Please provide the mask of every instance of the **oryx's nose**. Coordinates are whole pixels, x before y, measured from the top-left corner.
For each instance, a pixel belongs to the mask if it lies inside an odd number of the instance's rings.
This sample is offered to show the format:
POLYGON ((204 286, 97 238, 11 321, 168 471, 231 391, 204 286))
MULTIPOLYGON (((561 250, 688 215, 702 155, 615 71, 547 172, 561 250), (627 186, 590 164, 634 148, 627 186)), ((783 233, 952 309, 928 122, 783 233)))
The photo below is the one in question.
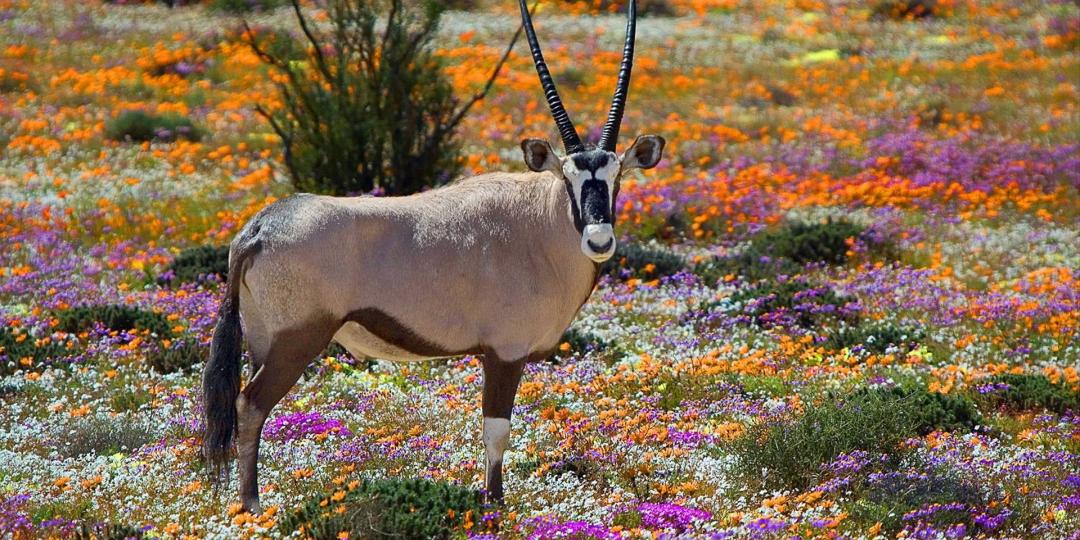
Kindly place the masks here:
POLYGON ((590 224, 585 226, 582 237, 582 250, 585 255, 594 261, 599 262, 605 261, 611 257, 615 249, 615 241, 612 224, 590 224))

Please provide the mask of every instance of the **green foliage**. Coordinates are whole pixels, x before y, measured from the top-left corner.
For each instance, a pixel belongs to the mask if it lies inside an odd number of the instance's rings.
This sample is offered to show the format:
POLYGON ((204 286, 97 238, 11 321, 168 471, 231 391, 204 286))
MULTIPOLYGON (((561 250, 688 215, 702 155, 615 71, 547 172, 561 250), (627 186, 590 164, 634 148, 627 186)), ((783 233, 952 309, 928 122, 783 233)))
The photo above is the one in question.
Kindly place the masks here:
POLYGON ((74 532, 74 540, 139 540, 146 537, 143 528, 129 525, 113 523, 91 524, 83 524, 74 532))
POLYGON ((619 242, 612 258, 602 264, 600 269, 600 273, 618 277, 633 277, 643 279, 653 279, 673 275, 685 269, 687 265, 686 259, 655 242, 646 243, 632 242, 619 242))
POLYGON ((163 343, 158 343, 156 348, 147 353, 147 361, 151 368, 158 373, 163 374, 181 372, 192 373, 194 366, 204 363, 207 359, 210 347, 204 346, 193 340, 180 340, 167 346, 163 343))
POLYGON ((880 19, 909 20, 940 16, 944 13, 938 4, 937 0, 877 0, 872 5, 872 16, 880 19))
POLYGON ((853 316, 845 315, 842 310, 855 300, 840 294, 827 286, 820 285, 801 277, 782 281, 764 281, 750 287, 739 290, 730 298, 731 302, 744 305, 743 313, 747 315, 756 323, 764 326, 791 321, 803 328, 813 328, 838 318, 842 320, 854 320, 853 316))
MULTIPOLYGON (((639 16, 648 16, 671 17, 677 14, 675 9, 670 0, 638 0, 637 5, 637 12, 639 16)), ((590 2, 591 6, 601 13, 622 13, 626 11, 626 2, 623 0, 600 0, 595 2, 590 2)), ((567 3, 575 3, 581 0, 563 0, 567 3)))
POLYGON ((255 11, 265 11, 275 9, 286 4, 285 0, 210 0, 207 5, 212 9, 235 14, 240 14, 249 13, 255 11))
POLYGON ((314 498, 282 519, 278 528, 284 536, 303 528, 305 535, 318 540, 337 539, 340 532, 349 532, 351 537, 376 539, 383 538, 449 538, 453 533, 464 534, 463 524, 468 521, 478 525, 484 515, 478 492, 457 485, 423 479, 388 479, 359 481, 353 488, 344 488, 335 500, 335 493, 327 493, 314 498), (344 512, 338 512, 339 507, 344 507, 344 512))
POLYGON ((164 314, 154 312, 131 306, 114 304, 81 305, 58 313, 57 317, 59 321, 58 329, 66 332, 77 333, 92 329, 95 323, 100 323, 106 328, 117 331, 146 330, 159 336, 170 336, 172 326, 164 314))
POLYGON ((714 285, 720 280, 730 276, 740 277, 744 280, 751 283, 774 278, 779 275, 793 276, 797 274, 802 270, 802 266, 789 259, 771 257, 764 255, 752 247, 736 255, 725 257, 716 257, 693 266, 692 272, 697 275, 708 285, 714 285))
POLYGON ((800 222, 790 223, 779 231, 763 233, 755 242, 760 252, 767 255, 789 259, 797 263, 822 262, 830 264, 841 264, 847 261, 848 239, 858 237, 863 231, 864 227, 845 220, 835 220, 830 219, 825 222, 817 223, 804 223, 800 222))
MULTIPOLYGON (((305 50, 292 34, 285 30, 270 26, 249 26, 246 30, 247 36, 258 48, 265 51, 272 57, 288 61, 301 61, 305 59, 307 54, 305 50)), ((232 39, 244 37, 245 29, 241 28, 236 34, 230 33, 232 39)))
POLYGON ((123 451, 129 452, 144 445, 152 440, 151 432, 144 427, 131 422, 124 418, 83 417, 74 420, 59 437, 57 449, 60 454, 66 457, 76 457, 88 454, 103 455, 107 456, 123 451))
MULTIPOLYGON (((927 463, 924 474, 906 474, 891 472, 879 475, 868 485, 849 507, 852 520, 871 526, 878 522, 882 524, 881 532, 889 537, 895 536, 905 525, 903 518, 905 514, 931 504, 947 505, 953 503, 959 503, 970 506, 983 506, 986 501, 979 487, 959 479, 956 475, 939 470, 927 463)), ((970 523, 970 514, 965 510, 933 513, 931 517, 931 524, 947 526, 957 523, 970 523)))
POLYGON ((461 169, 456 131, 465 113, 480 97, 459 105, 439 58, 432 54, 432 45, 445 6, 432 0, 419 2, 356 0, 334 0, 328 4, 329 32, 317 34, 303 15, 299 15, 301 27, 307 29, 308 53, 303 61, 295 61, 251 41, 257 55, 286 81, 278 85, 281 108, 270 110, 258 108, 284 144, 284 159, 296 190, 341 195, 381 190, 390 195, 407 194, 454 179, 461 169))
POLYGON ((229 246, 199 246, 199 247, 182 250, 168 266, 162 276, 159 277, 159 282, 166 284, 196 283, 204 280, 214 274, 222 282, 227 278, 229 246))
POLYGON ((931 392, 920 386, 903 387, 896 386, 892 387, 861 388, 853 393, 846 399, 853 404, 882 402, 894 402, 908 410, 913 421, 913 434, 922 436, 935 431, 965 432, 970 431, 981 422, 981 418, 973 402, 962 396, 931 392))
POLYGON ((760 477, 762 471, 768 471, 763 483, 768 486, 802 489, 810 487, 819 479, 821 468, 842 454, 860 450, 872 453, 898 455, 898 446, 905 439, 937 429, 970 429, 978 421, 972 405, 957 398, 932 394, 922 389, 864 389, 842 396, 825 396, 821 403, 808 402, 803 414, 773 423, 761 423, 750 427, 746 435, 733 443, 738 467, 748 479, 760 477))
POLYGON ((564 359, 579 355, 592 354, 605 360, 614 361, 620 359, 624 351, 618 342, 606 340, 593 332, 572 326, 565 331, 560 341, 560 347, 555 353, 555 359, 564 359))
POLYGON ((824 346, 830 349, 837 350, 859 346, 866 350, 880 354, 885 353, 890 346, 901 347, 913 347, 925 337, 923 331, 917 327, 887 323, 867 324, 852 327, 848 326, 832 329, 828 334, 824 346))
POLYGON ((154 141, 170 142, 179 139, 185 139, 191 141, 200 141, 204 135, 203 131, 193 124, 192 120, 176 114, 155 115, 142 110, 129 110, 121 113, 116 117, 106 122, 105 133, 107 138, 117 141, 131 141, 135 142, 154 141))
POLYGON ((980 400, 990 407, 1015 411, 1032 410, 1045 410, 1060 414, 1070 411, 1080 411, 1080 392, 1071 390, 1064 385, 1052 383, 1047 377, 1041 375, 1021 374, 1003 374, 992 377, 980 384, 980 400))
POLYGON ((49 335, 46 341, 43 336, 34 336, 24 328, 18 328, 6 326, 0 326, 0 376, 7 376, 20 369, 28 371, 40 371, 62 359, 78 354, 82 349, 74 338, 59 339, 49 335))
POLYGON ((830 219, 824 222, 816 223, 792 222, 775 231, 764 231, 753 236, 748 247, 737 255, 726 257, 718 257, 695 266, 692 271, 711 284, 728 275, 741 276, 745 281, 752 282, 774 278, 780 275, 794 275, 799 273, 807 263, 843 264, 847 261, 848 239, 859 237, 865 231, 863 227, 848 221, 830 219))
POLYGON ((154 396, 145 390, 134 388, 121 387, 119 388, 110 389, 109 396, 109 401, 112 411, 118 413, 136 412, 143 406, 152 402, 154 396))
POLYGON ((627 529, 631 529, 641 527, 643 523, 643 517, 638 510, 631 508, 616 515, 612 520, 612 526, 620 526, 627 529))

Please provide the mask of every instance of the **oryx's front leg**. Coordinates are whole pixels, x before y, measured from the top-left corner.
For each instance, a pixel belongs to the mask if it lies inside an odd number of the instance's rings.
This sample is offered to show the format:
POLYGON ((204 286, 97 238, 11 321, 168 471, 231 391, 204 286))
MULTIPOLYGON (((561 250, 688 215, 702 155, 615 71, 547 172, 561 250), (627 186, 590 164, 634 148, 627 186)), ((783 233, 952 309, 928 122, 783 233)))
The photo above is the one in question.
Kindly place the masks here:
POLYGON ((525 360, 505 361, 490 352, 483 359, 484 382, 482 401, 483 421, 483 440, 485 447, 486 477, 485 486, 489 501, 503 502, 503 478, 502 471, 503 455, 509 444, 510 432, 510 421, 515 397, 525 364, 525 360))

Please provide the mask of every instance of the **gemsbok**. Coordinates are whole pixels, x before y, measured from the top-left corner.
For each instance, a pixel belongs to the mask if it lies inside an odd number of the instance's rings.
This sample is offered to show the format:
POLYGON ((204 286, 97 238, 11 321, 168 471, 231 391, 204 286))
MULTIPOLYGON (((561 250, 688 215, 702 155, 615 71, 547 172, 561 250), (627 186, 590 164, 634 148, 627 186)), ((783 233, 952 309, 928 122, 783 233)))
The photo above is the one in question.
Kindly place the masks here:
POLYGON ((600 264, 612 256, 617 242, 613 231, 620 177, 626 170, 652 168, 660 161, 665 140, 657 135, 641 135, 621 156, 614 152, 627 97, 633 61, 636 21, 636 1, 630 0, 624 51, 611 108, 598 145, 583 144, 564 108, 542 54, 525 0, 519 0, 522 22, 545 96, 565 147, 565 157, 559 157, 547 141, 531 138, 520 143, 529 173, 487 173, 412 196, 343 198, 298 194, 269 205, 246 223, 231 244, 227 284, 202 381, 205 411, 204 454, 216 485, 228 481, 231 447, 235 438, 239 462, 239 495, 245 511, 260 512, 257 466, 261 432, 269 412, 297 381, 305 368, 333 340, 356 356, 408 361, 471 354, 482 355, 483 382, 482 405, 488 500, 503 500, 502 460, 509 443, 511 413, 524 365, 548 357, 595 286, 600 264), (251 380, 240 390, 240 366, 243 335, 247 338, 251 362, 251 380))

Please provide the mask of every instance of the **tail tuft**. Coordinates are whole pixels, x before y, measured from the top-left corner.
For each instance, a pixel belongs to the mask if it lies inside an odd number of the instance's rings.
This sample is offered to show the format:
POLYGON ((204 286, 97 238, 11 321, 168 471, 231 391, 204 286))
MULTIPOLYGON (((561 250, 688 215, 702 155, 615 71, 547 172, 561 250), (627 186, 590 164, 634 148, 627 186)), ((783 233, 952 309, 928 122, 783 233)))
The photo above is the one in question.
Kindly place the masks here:
POLYGON ((218 321, 214 331, 210 359, 204 369, 202 382, 204 405, 204 424, 203 451, 208 467, 211 482, 215 487, 223 484, 228 485, 231 452, 237 429, 237 417, 236 402, 240 389, 240 370, 242 342, 238 297, 230 284, 230 291, 220 307, 218 321))

